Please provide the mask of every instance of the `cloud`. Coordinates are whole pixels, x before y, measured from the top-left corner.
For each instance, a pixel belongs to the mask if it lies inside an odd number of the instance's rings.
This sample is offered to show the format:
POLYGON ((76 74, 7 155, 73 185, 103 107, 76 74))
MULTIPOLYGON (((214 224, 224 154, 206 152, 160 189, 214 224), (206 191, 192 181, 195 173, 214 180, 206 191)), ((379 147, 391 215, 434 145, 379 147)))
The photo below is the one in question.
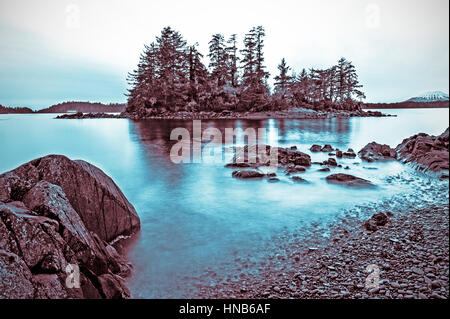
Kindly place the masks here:
POLYGON ((120 1, 102 0, 80 1, 18 0, 11 2, 0 0, 1 41, 0 72, 9 77, 0 81, 0 102, 6 104, 5 99, 14 104, 24 98, 39 106, 44 98, 39 92, 46 92, 45 97, 49 100, 88 97, 101 101, 122 101, 126 88, 126 73, 135 67, 144 44, 152 42, 164 26, 169 25, 180 31, 189 43, 199 42, 201 51, 206 56, 211 35, 219 32, 227 35, 237 33, 241 44, 244 34, 254 25, 265 25, 267 37, 265 51, 266 63, 272 76, 276 75, 278 62, 284 57, 294 70, 313 67, 329 67, 343 55, 355 64, 369 102, 386 102, 403 100, 427 90, 442 90, 448 92, 449 24, 447 0, 393 1, 341 0, 304 1, 292 0, 268 1, 174 1, 148 1, 140 0, 120 1), (19 94, 21 87, 25 94, 19 94))

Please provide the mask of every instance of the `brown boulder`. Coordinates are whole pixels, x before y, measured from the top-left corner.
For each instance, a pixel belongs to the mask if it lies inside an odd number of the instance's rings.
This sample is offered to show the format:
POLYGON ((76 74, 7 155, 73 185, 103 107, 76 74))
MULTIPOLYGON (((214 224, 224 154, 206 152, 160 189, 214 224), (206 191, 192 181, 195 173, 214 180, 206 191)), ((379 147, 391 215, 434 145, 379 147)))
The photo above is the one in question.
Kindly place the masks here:
POLYGON ((332 183, 344 185, 352 187, 373 187, 374 185, 369 181, 352 175, 340 173, 336 173, 338 174, 332 174, 326 177, 327 182, 332 183))
POLYGON ((397 146, 395 150, 397 151, 400 160, 406 163, 413 163, 419 170, 437 172, 449 170, 449 128, 439 136, 431 136, 424 133, 420 133, 411 137, 404 139, 402 143, 397 146))
POLYGON ((67 197, 74 210, 79 214, 87 229, 96 233, 104 240, 111 241, 122 235, 131 235, 139 229, 140 225, 139 218, 135 210, 114 182, 100 169, 82 160, 73 161, 64 156, 58 155, 49 155, 32 161, 21 166, 10 172, 0 175, 0 200, 22 200, 23 196, 36 184, 41 180, 60 186, 67 197))
POLYGON ((397 158, 397 154, 396 151, 389 146, 385 144, 379 144, 375 142, 372 142, 368 144, 358 152, 358 154, 361 158, 362 159, 371 162, 380 160, 395 159, 397 158))

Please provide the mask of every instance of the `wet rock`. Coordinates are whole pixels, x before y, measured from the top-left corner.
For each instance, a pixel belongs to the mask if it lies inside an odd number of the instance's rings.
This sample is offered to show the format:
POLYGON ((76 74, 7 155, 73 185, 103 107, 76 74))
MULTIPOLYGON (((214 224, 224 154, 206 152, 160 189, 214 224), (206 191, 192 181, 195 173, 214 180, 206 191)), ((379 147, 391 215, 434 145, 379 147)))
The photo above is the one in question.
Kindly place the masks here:
POLYGON ((325 161, 326 165, 330 166, 335 167, 338 165, 335 159, 334 158, 329 158, 326 162, 325 161))
POLYGON ((330 152, 334 150, 332 146, 330 144, 326 144, 321 148, 321 152, 330 152))
POLYGON ((326 177, 327 182, 331 183, 340 184, 352 187, 372 187, 374 186, 370 181, 357 177, 347 174, 340 173, 336 174, 332 174, 326 177))
POLYGON ((351 158, 355 158, 356 156, 355 151, 354 153, 353 149, 349 148, 347 151, 342 153, 342 157, 351 158))
POLYGON ((397 158, 397 154, 396 151, 389 146, 385 144, 379 144, 375 142, 372 142, 368 144, 358 152, 358 155, 364 160, 370 162, 382 160, 395 159, 397 158))
POLYGON ((342 158, 343 156, 343 152, 341 151, 337 151, 336 154, 337 159, 338 158, 342 158))
POLYGON ((449 170, 449 128, 439 136, 430 136, 424 133, 421 133, 405 139, 394 149, 398 152, 399 159, 405 163, 414 163, 418 169, 425 171, 430 171, 434 172, 447 171, 449 170))
POLYGON ((276 177, 271 177, 267 180, 270 182, 276 182, 280 181, 280 179, 276 177))
POLYGON ((250 164, 246 163, 229 163, 225 165, 225 167, 234 168, 250 168, 251 166, 250 164))
POLYGON ((263 178, 265 175, 261 172, 257 170, 238 170, 232 172, 232 177, 240 179, 248 179, 263 178))
POLYGON ((325 167, 320 169, 317 171, 324 172, 330 172, 330 168, 329 167, 325 167))
POLYGON ((296 176, 292 176, 291 178, 294 182, 301 183, 308 183, 307 180, 303 179, 302 177, 296 176))
POLYGON ((287 175, 300 172, 305 172, 306 170, 307 169, 303 166, 299 165, 294 165, 290 167, 289 166, 286 170, 286 173, 287 175))
POLYGON ((322 146, 320 145, 315 144, 311 146, 310 149, 311 152, 320 152, 322 150, 322 146))

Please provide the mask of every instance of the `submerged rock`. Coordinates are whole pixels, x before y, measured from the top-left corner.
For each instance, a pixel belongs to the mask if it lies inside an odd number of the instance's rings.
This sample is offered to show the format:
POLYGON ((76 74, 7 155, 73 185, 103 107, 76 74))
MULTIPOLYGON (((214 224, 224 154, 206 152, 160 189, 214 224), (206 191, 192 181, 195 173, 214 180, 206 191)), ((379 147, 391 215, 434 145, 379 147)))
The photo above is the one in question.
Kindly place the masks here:
POLYGON ((381 160, 391 159, 395 159, 397 158, 397 154, 395 150, 390 147, 389 145, 383 144, 379 144, 375 142, 372 142, 368 144, 358 152, 358 154, 361 158, 362 159, 367 161, 370 162, 381 160))
POLYGON ((72 161, 65 157, 52 155, 35 160, 0 176, 0 298, 129 298, 129 291, 123 283, 123 277, 130 274, 130 266, 105 239, 105 234, 124 234, 119 216, 125 214, 114 205, 127 203, 128 228, 126 233, 132 233, 139 229, 139 219, 133 207, 123 198, 113 198, 122 194, 113 181, 97 168, 85 162, 79 161, 72 161), (75 265, 79 270, 79 287, 71 287, 66 284, 68 265, 75 265), (114 220, 101 223, 103 230, 93 227, 89 228, 85 222, 95 218, 99 219, 107 217, 114 220), (109 277, 108 286, 103 285, 101 278, 109 277), (83 199, 91 205, 90 210, 85 206, 83 199), (104 197, 101 202, 97 202, 100 195, 104 197), (87 218, 86 213, 92 214, 87 218))
POLYGON ((233 171, 232 176, 233 177, 241 179, 245 179, 262 178, 265 176, 263 173, 257 170, 236 170, 238 171, 233 171))
POLYGON ((327 182, 331 183, 340 184, 352 187, 371 187, 375 186, 369 181, 349 174, 338 173, 336 174, 332 174, 326 177, 327 182))
POLYGON ((309 182, 301 177, 297 176, 292 176, 291 178, 294 182, 301 183, 307 183, 309 182))
POLYGON ((449 170, 449 128, 445 132, 438 136, 431 136, 424 133, 417 134, 411 137, 404 139, 402 143, 398 145, 395 149, 398 155, 399 159, 405 163, 412 163, 416 165, 418 169, 425 171, 430 171, 434 172, 447 171, 449 170))

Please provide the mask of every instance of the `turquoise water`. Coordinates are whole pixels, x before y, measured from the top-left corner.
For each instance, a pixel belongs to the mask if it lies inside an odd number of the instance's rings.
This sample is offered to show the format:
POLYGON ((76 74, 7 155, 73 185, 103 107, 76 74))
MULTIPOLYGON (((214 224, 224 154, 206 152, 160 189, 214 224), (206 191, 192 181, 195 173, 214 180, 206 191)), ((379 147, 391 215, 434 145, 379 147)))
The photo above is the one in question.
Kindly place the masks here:
MULTIPOLYGON (((346 211, 362 204, 384 205, 398 198, 410 203, 433 201, 444 190, 448 190, 448 182, 438 182, 415 172, 409 167, 394 161, 379 163, 362 163, 358 158, 337 160, 340 164, 349 166, 350 170, 336 168, 332 172, 346 172, 372 181, 377 187, 373 189, 351 189, 325 183, 327 173, 319 172, 316 164, 300 176, 308 180, 310 184, 294 184, 279 171, 280 183, 270 183, 265 180, 242 181, 231 178, 232 170, 223 166, 232 155, 230 145, 208 144, 214 152, 222 151, 224 159, 206 160, 199 163, 173 164, 169 157, 171 147, 170 134, 173 128, 182 127, 192 130, 192 121, 166 121, 156 120, 134 121, 120 119, 55 120, 51 114, 28 115, 0 115, 0 172, 4 172, 32 159, 49 154, 62 154, 74 159, 84 159, 99 167, 112 177, 141 216, 142 230, 129 252, 129 257, 134 266, 134 274, 128 283, 133 297, 166 298, 195 296, 197 285, 214 285, 238 272, 258 270, 258 261, 266 258, 273 237, 282 232, 302 232, 313 225, 330 223, 346 211)), ((226 128, 266 128, 268 133, 266 143, 284 146, 296 145, 300 151, 307 152, 312 144, 330 144, 343 150, 351 147, 357 152, 368 143, 374 141, 395 146, 405 138, 420 132, 436 135, 442 133, 448 126, 449 109, 384 110, 398 117, 309 120, 228 120, 202 121, 202 128, 216 128, 223 133, 226 128)), ((323 153, 311 155, 313 161, 321 161, 329 157, 323 153)))

